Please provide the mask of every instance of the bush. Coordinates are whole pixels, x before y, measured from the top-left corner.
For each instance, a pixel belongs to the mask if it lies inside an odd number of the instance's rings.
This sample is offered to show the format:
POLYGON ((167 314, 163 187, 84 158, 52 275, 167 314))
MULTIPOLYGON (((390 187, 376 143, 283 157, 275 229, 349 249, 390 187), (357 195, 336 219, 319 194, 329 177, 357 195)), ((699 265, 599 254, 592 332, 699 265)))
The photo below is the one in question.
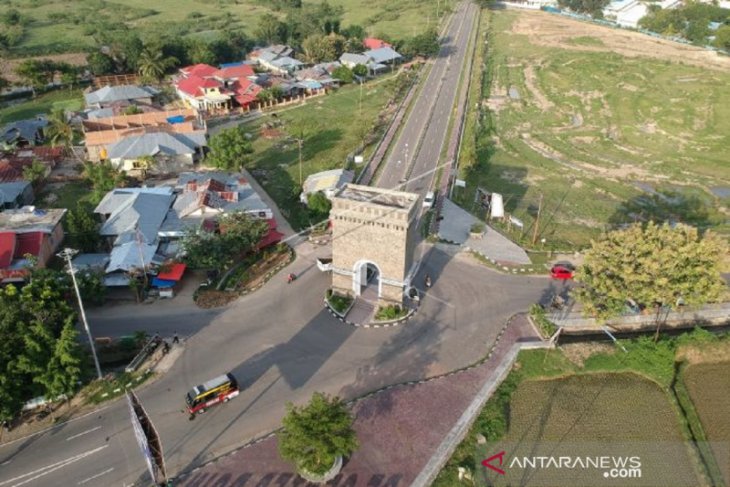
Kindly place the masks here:
POLYGON ((379 321, 384 321, 395 320, 406 316, 407 310, 403 309, 398 305, 389 305, 384 307, 380 307, 375 315, 375 319, 379 321))
POLYGON ((541 333, 544 338, 550 338, 557 332, 558 328, 556 325, 547 318, 545 311, 541 305, 537 304, 532 304, 529 309, 529 313, 535 323, 538 327, 541 333))
POLYGON ((344 314, 349 308, 353 300, 352 296, 346 295, 335 294, 331 289, 327 291, 326 299, 328 303, 332 309, 341 314, 344 314))
POLYGON ((470 232, 473 233, 477 233, 481 234, 482 233, 486 230, 486 226, 482 223, 481 222, 477 222, 473 224, 472 224, 470 228, 470 232))

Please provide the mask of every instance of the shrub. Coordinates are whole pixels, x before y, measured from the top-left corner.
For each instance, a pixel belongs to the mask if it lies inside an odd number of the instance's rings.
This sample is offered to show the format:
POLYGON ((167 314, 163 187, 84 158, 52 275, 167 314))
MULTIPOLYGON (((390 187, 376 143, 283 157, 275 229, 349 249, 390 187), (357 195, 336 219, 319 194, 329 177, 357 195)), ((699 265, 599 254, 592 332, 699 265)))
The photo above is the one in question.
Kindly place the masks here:
POLYGON ((482 223, 480 222, 476 222, 471 225, 470 230, 471 233, 482 233, 486 230, 486 226, 482 223))
POLYGON ((398 305, 389 305, 384 307, 380 307, 378 311, 375 316, 375 319, 379 321, 393 320, 398 319, 403 317, 407 314, 407 310, 403 309, 398 305))

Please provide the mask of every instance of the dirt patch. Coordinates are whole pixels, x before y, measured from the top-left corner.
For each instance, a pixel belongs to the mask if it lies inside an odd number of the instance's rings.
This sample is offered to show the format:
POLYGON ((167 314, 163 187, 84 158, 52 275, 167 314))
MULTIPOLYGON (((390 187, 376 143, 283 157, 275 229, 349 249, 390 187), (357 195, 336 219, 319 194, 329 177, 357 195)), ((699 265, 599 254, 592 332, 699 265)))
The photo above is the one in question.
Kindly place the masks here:
POLYGON ((575 143, 584 144, 591 144, 595 143, 598 139, 597 137, 593 136, 575 136, 570 138, 571 142, 575 143))
POLYGON ((628 57, 647 57, 725 71, 730 71, 730 57, 722 56, 714 52, 692 46, 655 38, 635 32, 592 24, 538 11, 522 11, 512 25, 512 32, 527 36, 531 43, 540 46, 558 47, 566 50, 597 52, 615 52, 628 57), (590 36, 598 38, 603 42, 604 46, 577 45, 571 40, 582 36, 590 36))
POLYGON ((282 134, 281 130, 274 128, 262 128, 261 131, 261 136, 267 139, 275 139, 279 138, 283 135, 282 134))
POLYGON ((571 344, 560 345, 560 349, 567 359, 579 367, 583 367, 585 360, 591 356, 598 353, 605 354, 611 354, 615 353, 616 348, 614 345, 605 343, 571 343, 571 344))
POLYGON ((723 342, 703 344, 702 347, 692 346, 681 347, 678 351, 677 356, 677 360, 681 361, 685 361, 690 364, 711 363, 718 363, 727 362, 730 358, 730 341, 721 341, 723 342))
POLYGON ((59 54, 13 59, 6 59, 0 58, 0 75, 12 83, 16 83, 22 80, 15 74, 15 70, 18 65, 27 60, 34 59, 45 59, 57 62, 64 62, 74 66, 87 66, 86 53, 67 53, 65 54, 59 54))

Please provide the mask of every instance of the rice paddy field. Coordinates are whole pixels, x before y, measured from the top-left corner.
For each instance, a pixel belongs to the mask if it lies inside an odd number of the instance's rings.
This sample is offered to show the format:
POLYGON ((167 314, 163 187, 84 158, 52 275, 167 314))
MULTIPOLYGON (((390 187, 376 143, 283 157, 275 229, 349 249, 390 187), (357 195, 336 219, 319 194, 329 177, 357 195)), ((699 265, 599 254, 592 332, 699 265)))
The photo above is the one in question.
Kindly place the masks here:
POLYGON ((545 248, 581 248, 607 228, 639 220, 682 221, 730 236, 730 164, 727 154, 730 136, 730 59, 705 50, 656 39, 630 31, 600 26, 542 12, 508 10, 489 12, 482 23, 482 32, 487 46, 482 61, 484 82, 478 110, 479 124, 489 135, 477 138, 476 158, 461 162, 461 174, 469 186, 457 196, 461 205, 471 208, 476 186, 503 194, 507 212, 525 222, 524 234, 529 236, 539 208, 542 212, 538 235, 546 240, 545 248))
POLYGON ((692 455, 685 443, 677 414, 665 392, 654 382, 632 373, 600 374, 572 376, 547 380, 529 380, 521 383, 513 395, 510 404, 508 432, 502 441, 484 446, 484 459, 492 452, 505 451, 508 462, 505 475, 496 474, 485 468, 478 469, 480 485, 619 485, 639 485, 694 486, 702 484, 694 468, 692 455), (607 478, 608 468, 521 468, 510 459, 538 456, 598 456, 621 457, 626 456, 639 458, 639 473, 632 478, 607 478))

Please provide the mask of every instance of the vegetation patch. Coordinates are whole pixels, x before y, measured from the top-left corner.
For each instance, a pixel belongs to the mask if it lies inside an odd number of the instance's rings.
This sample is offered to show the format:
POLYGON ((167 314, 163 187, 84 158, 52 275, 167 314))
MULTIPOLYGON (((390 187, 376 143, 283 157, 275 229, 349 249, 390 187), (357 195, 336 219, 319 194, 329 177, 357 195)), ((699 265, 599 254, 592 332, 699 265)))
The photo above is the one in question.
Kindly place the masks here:
POLYGON ((404 318, 408 315, 408 310, 398 305, 387 305, 389 306, 380 307, 375 315, 375 321, 392 321, 404 318))
POLYGON ((538 304, 534 304, 530 306, 529 312, 530 316, 544 338, 549 339, 557 332, 558 328, 553 322, 548 319, 544 308, 538 304))
POLYGON ((344 315, 349 309, 353 301, 353 297, 349 295, 344 295, 336 293, 329 289, 326 294, 326 298, 327 302, 331 308, 341 315, 344 315))
POLYGON ((54 110, 61 109, 69 111, 79 111, 83 106, 83 98, 80 90, 72 90, 60 89, 43 94, 29 100, 15 103, 6 104, 0 111, 0 122, 2 124, 25 119, 33 118, 39 115, 50 113, 54 110))

